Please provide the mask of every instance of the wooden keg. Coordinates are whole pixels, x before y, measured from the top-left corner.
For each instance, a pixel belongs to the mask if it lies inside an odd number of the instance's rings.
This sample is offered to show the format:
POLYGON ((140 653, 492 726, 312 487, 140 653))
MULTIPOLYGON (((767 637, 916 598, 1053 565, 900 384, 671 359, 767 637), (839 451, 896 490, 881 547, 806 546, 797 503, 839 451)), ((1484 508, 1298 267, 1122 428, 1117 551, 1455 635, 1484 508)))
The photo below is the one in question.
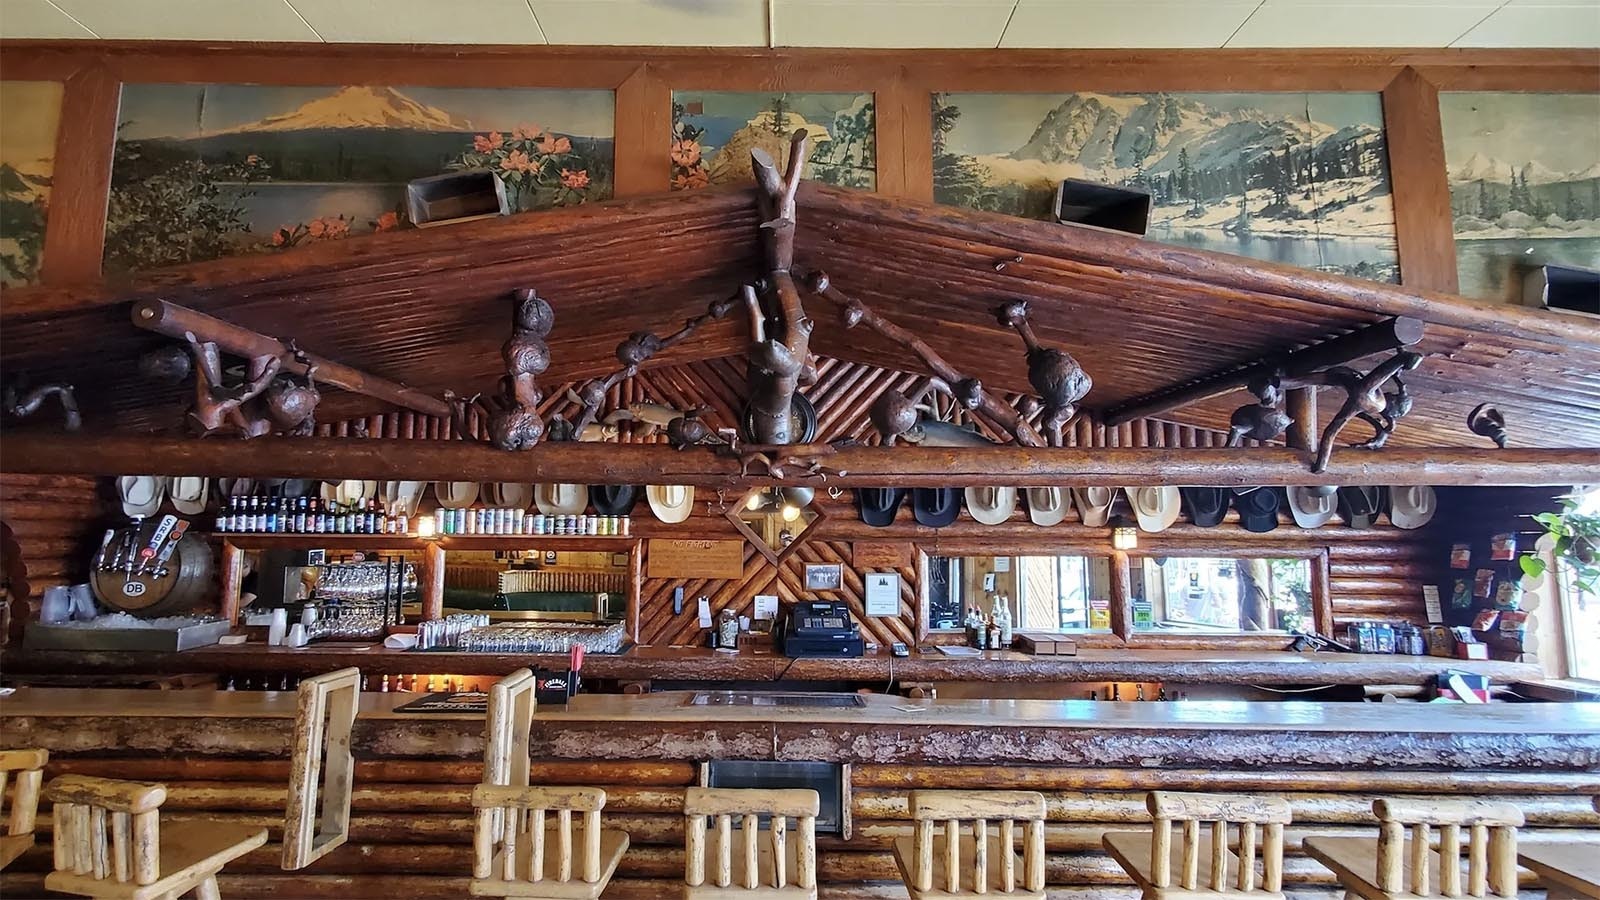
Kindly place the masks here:
POLYGON ((165 575, 157 576, 151 571, 129 575, 122 569, 111 571, 94 570, 91 581, 95 597, 106 606, 142 618, 185 614, 216 589, 215 561, 211 549, 203 537, 188 533, 179 542, 166 567, 165 575))

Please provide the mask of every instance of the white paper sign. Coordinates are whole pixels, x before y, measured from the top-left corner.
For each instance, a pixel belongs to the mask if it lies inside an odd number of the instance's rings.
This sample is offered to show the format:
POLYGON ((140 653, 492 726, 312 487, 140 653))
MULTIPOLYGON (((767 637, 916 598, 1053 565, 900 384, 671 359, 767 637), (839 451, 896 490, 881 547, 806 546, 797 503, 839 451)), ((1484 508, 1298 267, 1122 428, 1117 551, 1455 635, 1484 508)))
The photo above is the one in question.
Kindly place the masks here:
POLYGON ((865 577, 865 611, 868 616, 894 616, 899 614, 899 604, 900 594, 899 575, 895 573, 867 573, 865 577))
POLYGON ((990 592, 994 591, 996 586, 996 577, 995 573, 985 573, 983 580, 983 590, 990 592))
POLYGON ((1435 585, 1424 585, 1423 590, 1428 621, 1432 624, 1443 624, 1443 619, 1439 588, 1435 585))
POLYGON ((753 619, 758 620, 771 620, 777 617, 779 602, 778 595, 754 595, 754 612, 753 619))
POLYGON ((993 561, 994 572, 1010 572, 1011 562, 1009 557, 1000 556, 1002 557, 995 557, 993 561))
POLYGON ((698 599, 698 615, 700 628, 710 628, 713 624, 712 616, 709 604, 709 598, 703 596, 698 599))

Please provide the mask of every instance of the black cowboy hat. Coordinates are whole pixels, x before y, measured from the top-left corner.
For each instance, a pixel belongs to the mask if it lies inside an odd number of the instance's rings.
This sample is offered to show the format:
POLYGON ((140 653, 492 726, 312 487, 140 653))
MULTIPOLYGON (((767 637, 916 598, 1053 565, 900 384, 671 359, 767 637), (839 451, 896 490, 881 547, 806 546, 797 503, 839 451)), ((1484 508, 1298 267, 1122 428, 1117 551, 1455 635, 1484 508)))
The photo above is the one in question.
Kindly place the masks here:
POLYGON ((857 488, 855 495, 861 519, 865 524, 875 527, 886 527, 891 525, 905 497, 906 491, 902 488, 857 488))
POLYGON ((1240 514, 1242 527, 1249 532, 1258 533, 1270 532, 1278 526, 1278 513, 1281 503, 1280 491, 1275 488, 1262 487, 1245 494, 1235 494, 1234 505, 1240 514))
POLYGON ((590 500, 598 515, 615 516, 630 515, 638 499, 639 490, 637 486, 629 485, 592 485, 589 489, 590 500))
POLYGON ((962 492, 954 488, 917 488, 913 490, 912 502, 914 514, 918 523, 925 526, 938 528, 948 526, 956 520, 960 512, 962 492))
POLYGON ((1338 491, 1338 513, 1347 525, 1354 528, 1368 528, 1374 524, 1383 505, 1383 493, 1380 487, 1340 487, 1338 491))
POLYGON ((1184 501, 1183 505, 1192 524, 1202 527, 1213 527, 1221 523, 1227 512, 1229 503, 1227 493, 1222 488, 1212 487, 1182 487, 1181 491, 1184 501))

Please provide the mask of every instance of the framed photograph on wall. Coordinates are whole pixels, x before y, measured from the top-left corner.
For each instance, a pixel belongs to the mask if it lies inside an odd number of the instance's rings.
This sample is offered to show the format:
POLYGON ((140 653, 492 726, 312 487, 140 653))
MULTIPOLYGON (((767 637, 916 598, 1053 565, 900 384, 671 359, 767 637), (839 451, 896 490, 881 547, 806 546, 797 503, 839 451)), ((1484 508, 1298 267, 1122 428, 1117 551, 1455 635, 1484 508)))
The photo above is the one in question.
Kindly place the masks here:
POLYGON ((823 591, 830 592, 842 590, 842 564, 806 564, 805 569, 805 588, 810 591, 823 591))

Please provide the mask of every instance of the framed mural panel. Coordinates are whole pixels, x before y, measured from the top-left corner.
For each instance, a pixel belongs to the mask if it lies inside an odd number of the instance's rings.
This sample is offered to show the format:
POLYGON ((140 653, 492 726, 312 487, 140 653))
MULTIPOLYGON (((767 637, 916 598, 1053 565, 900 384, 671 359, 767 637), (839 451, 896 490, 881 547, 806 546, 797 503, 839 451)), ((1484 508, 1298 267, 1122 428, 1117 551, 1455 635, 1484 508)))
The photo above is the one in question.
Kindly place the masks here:
POLYGON ((874 96, 870 93, 795 93, 676 91, 673 95, 673 138, 670 154, 672 190, 686 190, 717 184, 753 180, 749 151, 760 147, 773 156, 781 170, 787 166, 790 135, 800 127, 808 131, 811 142, 804 177, 832 184, 874 190, 876 185, 876 126, 874 96))
POLYGON ((1056 184, 1066 177, 1141 188, 1153 195, 1148 239, 1384 281, 1399 280, 1394 217, 1380 95, 1373 93, 1269 93, 991 94, 935 94, 932 99, 935 201, 1050 220, 1056 184))
POLYGON ((1600 269, 1600 94, 1442 93, 1439 98, 1461 295, 1512 303, 1521 303, 1522 275, 1548 262, 1600 269))
POLYGON ((37 283, 42 262, 51 182, 53 178, 57 135, 64 89, 60 82, 31 81, 0 81, 0 110, 4 110, 4 128, 0 130, 0 282, 10 287, 37 283))
POLYGON ((466 169, 489 169, 504 183, 512 211, 531 211, 610 198, 612 188, 614 105, 613 91, 342 86, 320 87, 237 85, 129 84, 122 93, 106 232, 105 263, 112 273, 248 253, 274 251, 355 234, 407 227, 404 199, 406 182, 419 177, 466 169))

